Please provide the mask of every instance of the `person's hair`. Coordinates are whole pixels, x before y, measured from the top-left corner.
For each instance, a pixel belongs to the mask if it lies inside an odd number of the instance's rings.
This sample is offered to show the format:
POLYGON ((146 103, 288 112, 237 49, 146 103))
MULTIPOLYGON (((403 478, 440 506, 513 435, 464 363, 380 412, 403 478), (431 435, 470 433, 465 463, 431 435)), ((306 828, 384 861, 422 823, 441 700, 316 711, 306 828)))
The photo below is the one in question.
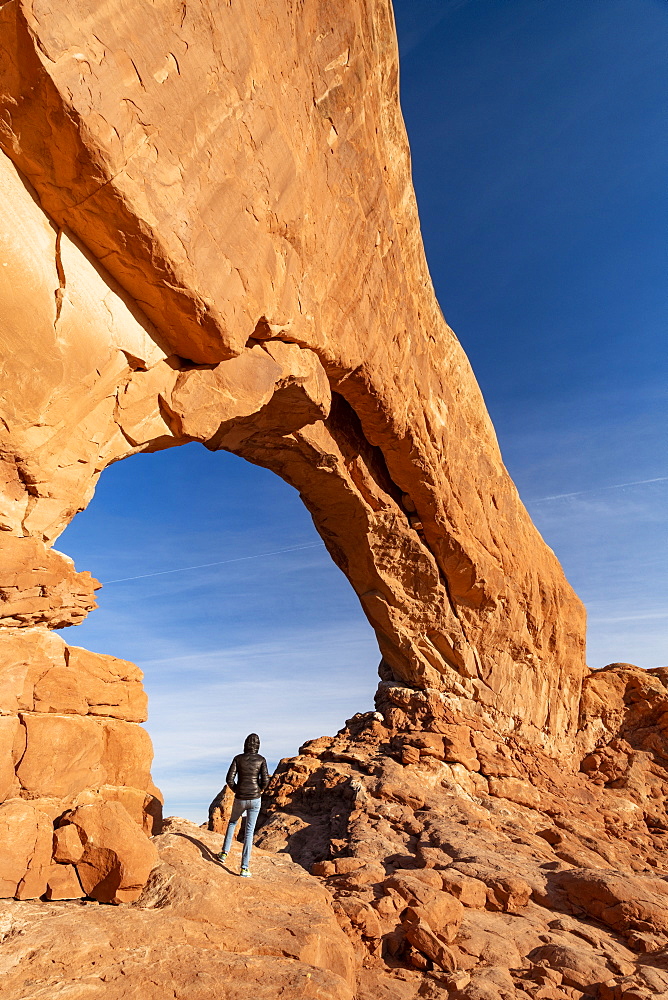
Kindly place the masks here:
POLYGON ((258 735, 253 732, 246 737, 244 744, 244 753, 256 753, 259 751, 260 743, 260 739, 258 735))

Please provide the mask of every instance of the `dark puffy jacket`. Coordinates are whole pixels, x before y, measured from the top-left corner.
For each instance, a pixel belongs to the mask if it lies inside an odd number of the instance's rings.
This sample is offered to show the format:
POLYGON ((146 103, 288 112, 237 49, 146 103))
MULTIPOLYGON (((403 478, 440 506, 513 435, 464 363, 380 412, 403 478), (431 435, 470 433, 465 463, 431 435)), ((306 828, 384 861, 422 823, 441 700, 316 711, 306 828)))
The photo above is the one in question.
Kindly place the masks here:
POLYGON ((265 758, 258 753, 245 752, 234 757, 227 774, 226 783, 235 793, 235 798, 247 800, 260 798, 269 781, 269 777, 265 758))

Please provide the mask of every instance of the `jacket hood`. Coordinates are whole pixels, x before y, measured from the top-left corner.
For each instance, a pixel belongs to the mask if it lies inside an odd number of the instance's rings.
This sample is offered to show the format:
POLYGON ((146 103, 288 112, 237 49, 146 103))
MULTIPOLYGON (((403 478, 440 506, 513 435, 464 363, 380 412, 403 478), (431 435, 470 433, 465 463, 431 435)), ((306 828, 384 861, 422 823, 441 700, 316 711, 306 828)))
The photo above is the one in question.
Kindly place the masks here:
POLYGON ((258 753, 260 746, 260 739, 258 735, 253 732, 246 737, 244 744, 244 753, 258 753))

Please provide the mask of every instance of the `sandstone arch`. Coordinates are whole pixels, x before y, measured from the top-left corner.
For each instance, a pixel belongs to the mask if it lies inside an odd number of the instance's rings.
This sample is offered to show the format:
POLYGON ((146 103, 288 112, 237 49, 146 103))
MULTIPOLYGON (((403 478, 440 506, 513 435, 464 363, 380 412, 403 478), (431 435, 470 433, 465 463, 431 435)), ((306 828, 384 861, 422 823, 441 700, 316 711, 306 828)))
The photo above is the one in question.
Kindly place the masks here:
MULTIPOLYGON (((496 461, 493 477, 476 485, 476 507, 488 517, 474 533, 466 522, 471 514, 465 509, 456 535, 481 553, 477 566, 458 549, 459 561, 449 552, 456 544, 435 518, 434 503, 422 505, 426 491, 418 461, 405 465, 400 454, 394 480, 381 445, 371 444, 348 394, 364 414, 359 374, 330 375, 315 350, 256 330, 237 357, 211 365, 197 365, 167 351, 160 335, 76 239, 46 218, 12 164, 4 163, 3 193, 13 208, 10 230, 33 237, 8 249, 5 313, 18 333, 25 322, 26 275, 30 277, 34 329, 29 347, 8 357, 5 392, 12 435, 5 457, 10 469, 14 464, 14 495, 6 501, 5 530, 51 544, 76 511, 87 502, 103 467, 128 455, 198 440, 213 450, 224 448, 275 471, 299 490, 333 558, 350 579, 379 638, 387 677, 484 703, 502 713, 558 734, 569 727, 580 675, 573 662, 563 662, 569 644, 558 640, 557 601, 574 603, 554 559, 534 531, 491 444, 477 437, 444 444, 447 450, 461 451, 458 491, 470 491, 469 473, 475 458, 485 471, 496 461), (528 592, 518 601, 518 578, 503 576, 502 542, 528 592), (504 507, 515 508, 515 524, 504 539, 490 517, 499 505, 497 520, 503 524, 504 507), (526 552, 510 550, 514 541, 538 557, 545 576, 526 566, 526 552), (548 692, 555 694, 551 717, 536 715, 549 703, 548 692), (521 684, 526 698, 518 705, 513 686, 521 684), (494 690, 497 674, 510 689, 494 690), (21 397, 12 401, 12 386, 22 386, 21 397)), ((379 438, 393 463, 404 442, 389 434, 379 438)), ((365 405, 378 405, 369 390, 365 405)), ((461 392, 460 408, 471 404, 461 392)))
MULTIPOLYGON (((46 628, 77 622, 93 604, 94 583, 50 547, 69 520, 89 501, 101 470, 128 455, 194 441, 230 451, 273 470, 297 487, 333 559, 346 572, 379 639, 383 680, 435 694, 548 747, 575 729, 584 665, 584 614, 556 559, 536 532, 506 471, 474 376, 435 299, 422 249, 405 134, 397 100, 397 57, 390 4, 383 0, 341 4, 257 2, 221 7, 214 21, 206 3, 137 6, 120 17, 84 0, 61 7, 56 23, 43 3, 11 2, 0 8, 0 174, 4 205, 0 291, 4 353, 1 526, 6 574, 1 618, 14 643, 32 640, 46 628)), ((10 780, 8 794, 27 801, 28 791, 10 780)))

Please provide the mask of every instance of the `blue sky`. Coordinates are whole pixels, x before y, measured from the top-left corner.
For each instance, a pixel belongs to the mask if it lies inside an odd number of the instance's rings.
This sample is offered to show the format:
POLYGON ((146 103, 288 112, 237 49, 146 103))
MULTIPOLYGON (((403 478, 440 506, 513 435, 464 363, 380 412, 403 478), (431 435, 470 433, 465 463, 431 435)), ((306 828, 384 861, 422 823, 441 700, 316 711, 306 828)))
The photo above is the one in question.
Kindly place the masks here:
MULTIPOLYGON (((589 664, 628 661, 647 667, 665 664, 668 616, 666 406, 666 130, 668 5, 661 0, 398 0, 395 9, 400 40, 402 104, 412 147, 414 177, 428 259, 440 304, 469 355, 495 424, 505 461, 535 521, 590 611, 589 664)), ((166 811, 201 820, 246 732, 258 730, 271 765, 308 738, 334 732, 352 712, 371 709, 379 652, 350 586, 328 557, 296 492, 273 475, 231 456, 192 445, 151 456, 137 456, 105 471, 94 499, 56 544, 107 583, 99 597, 100 608, 80 627, 62 632, 68 642, 132 659, 144 669, 151 710, 148 726, 156 748, 155 779, 167 796, 166 811)))

